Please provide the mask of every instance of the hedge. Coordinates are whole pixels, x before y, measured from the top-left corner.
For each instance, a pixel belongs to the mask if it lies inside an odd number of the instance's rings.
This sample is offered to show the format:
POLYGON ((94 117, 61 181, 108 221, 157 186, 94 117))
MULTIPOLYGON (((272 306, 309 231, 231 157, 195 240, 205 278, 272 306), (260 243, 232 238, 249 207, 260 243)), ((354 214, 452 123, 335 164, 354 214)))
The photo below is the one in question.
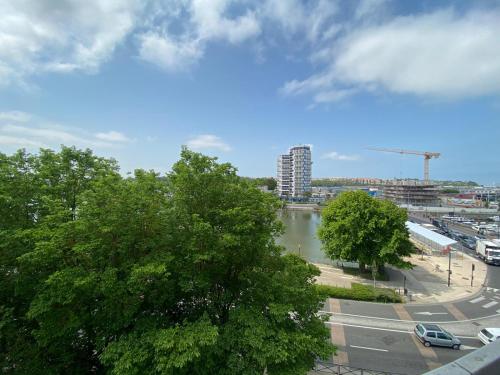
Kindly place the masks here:
POLYGON ((327 285, 316 285, 319 293, 323 294, 327 297, 341 299, 378 302, 393 303, 401 303, 402 301, 401 296, 397 294, 394 290, 386 288, 374 288, 373 286, 356 283, 352 283, 351 288, 335 287, 327 285))

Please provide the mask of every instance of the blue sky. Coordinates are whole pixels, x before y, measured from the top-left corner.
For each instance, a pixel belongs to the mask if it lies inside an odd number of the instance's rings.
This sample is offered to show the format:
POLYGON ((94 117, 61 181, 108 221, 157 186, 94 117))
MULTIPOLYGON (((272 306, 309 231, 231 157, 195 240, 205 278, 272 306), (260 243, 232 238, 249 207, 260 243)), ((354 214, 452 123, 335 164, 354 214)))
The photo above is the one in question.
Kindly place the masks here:
POLYGON ((431 161, 431 178, 473 180, 486 184, 500 183, 500 1, 428 1, 416 2, 380 0, 349 1, 249 0, 182 0, 160 1, 117 0, 61 1, 56 9, 50 0, 27 0, 20 2, 0 0, 0 152, 9 153, 22 147, 34 152, 40 147, 57 148, 60 143, 92 148, 99 155, 116 157, 125 173, 139 167, 166 172, 178 158, 181 144, 231 162, 246 176, 275 176, 277 156, 296 144, 313 144, 313 177, 341 177, 422 178, 424 161, 419 157, 368 151, 366 147, 387 147, 442 152, 441 158, 431 161))

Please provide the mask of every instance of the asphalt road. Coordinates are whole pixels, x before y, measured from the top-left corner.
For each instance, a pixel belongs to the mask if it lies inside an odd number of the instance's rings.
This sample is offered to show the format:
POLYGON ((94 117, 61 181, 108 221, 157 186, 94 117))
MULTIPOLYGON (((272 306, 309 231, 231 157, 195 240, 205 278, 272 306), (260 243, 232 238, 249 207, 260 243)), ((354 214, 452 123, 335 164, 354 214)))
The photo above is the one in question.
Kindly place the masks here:
POLYGON ((482 345, 476 338, 461 338, 463 344, 461 350, 437 347, 425 348, 415 337, 414 333, 402 330, 386 329, 371 329, 348 326, 344 326, 345 338, 345 345, 338 346, 339 350, 345 352, 349 365, 353 367, 409 375, 423 374, 431 369, 453 361, 482 345))
MULTIPOLYGON (((444 304, 409 305, 391 305, 342 300, 339 301, 340 313, 336 313, 337 322, 331 322, 331 327, 337 334, 332 336, 337 339, 340 331, 343 335, 339 347, 339 351, 344 352, 344 358, 350 366, 367 369, 403 374, 423 374, 431 369, 453 361, 477 348, 483 346, 475 335, 483 324, 500 327, 500 266, 489 266, 484 289, 478 294, 462 300, 444 304), (462 349, 458 351, 452 349, 436 347, 426 348, 416 339, 411 329, 417 321, 434 322, 442 324, 453 333, 461 332, 462 349)), ((457 250, 473 255, 474 251, 457 244, 457 250)), ((463 228, 455 225, 452 229, 464 232, 463 228)), ((418 217, 416 221, 429 222, 418 217)), ((324 308, 328 311, 328 303, 324 308)))

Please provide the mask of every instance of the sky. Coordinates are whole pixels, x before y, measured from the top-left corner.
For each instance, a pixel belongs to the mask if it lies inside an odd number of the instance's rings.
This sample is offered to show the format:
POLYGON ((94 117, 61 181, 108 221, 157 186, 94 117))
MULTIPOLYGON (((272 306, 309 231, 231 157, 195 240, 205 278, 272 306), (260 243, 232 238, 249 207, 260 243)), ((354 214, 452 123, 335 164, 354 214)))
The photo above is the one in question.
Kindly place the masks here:
POLYGON ((423 157, 371 151, 366 148, 375 147, 441 152, 441 157, 430 161, 430 178, 445 180, 473 180, 483 184, 500 183, 500 1, 288 0, 59 0, 0 0, 0 152, 11 154, 21 147, 35 153, 40 147, 58 149, 61 144, 92 149, 97 155, 117 158, 123 174, 140 167, 166 173, 178 159, 182 145, 232 163, 243 176, 276 176, 276 158, 296 144, 312 144, 313 178, 336 177, 423 178, 423 157))

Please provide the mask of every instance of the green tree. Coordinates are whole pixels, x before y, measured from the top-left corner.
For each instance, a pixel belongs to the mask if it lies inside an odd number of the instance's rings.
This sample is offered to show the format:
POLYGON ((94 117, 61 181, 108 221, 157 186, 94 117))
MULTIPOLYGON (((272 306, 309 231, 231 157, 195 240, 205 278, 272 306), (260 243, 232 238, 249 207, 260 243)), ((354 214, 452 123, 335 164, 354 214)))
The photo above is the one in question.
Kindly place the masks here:
POLYGON ((74 220, 78 208, 75 204, 75 197, 87 189, 94 180, 105 174, 118 174, 115 162, 95 157, 90 150, 80 151, 73 148, 63 147, 58 154, 48 150, 41 150, 38 156, 31 155, 22 150, 10 156, 0 154, 0 368, 19 373, 50 373, 46 355, 31 332, 36 328, 36 323, 27 316, 32 301, 49 275, 58 268, 56 253, 52 247, 46 247, 46 240, 61 233, 61 228, 68 222, 74 220), (26 268, 22 260, 36 254, 39 258, 39 264, 32 268, 26 268))
POLYGON ((407 214, 405 210, 386 200, 378 200, 369 196, 365 191, 351 191, 340 194, 338 198, 330 202, 322 213, 322 223, 318 231, 325 252, 330 258, 358 262, 362 270, 368 265, 380 268, 385 264, 390 264, 400 268, 411 268, 411 263, 404 261, 403 257, 410 255, 413 249, 405 223, 407 219, 407 214))
MULTIPOLYGON (((325 297, 316 290, 313 282, 320 270, 297 257, 283 254, 273 240, 282 229, 276 215, 277 200, 272 195, 262 193, 251 183, 240 178, 231 164, 220 164, 214 159, 184 149, 169 178, 161 179, 153 172, 136 171, 134 177, 125 179, 118 174, 115 162, 97 158, 88 152, 65 148, 59 153, 44 151, 38 156, 5 157, 1 159, 30 160, 34 168, 15 168, 20 176, 35 181, 32 192, 16 195, 9 183, 10 172, 3 173, 0 182, 3 200, 18 199, 18 208, 27 200, 28 213, 34 203, 37 209, 29 221, 19 217, 16 229, 2 229, 0 233, 10 246, 20 249, 8 258, 1 256, 2 288, 0 311, 0 365, 7 373, 54 374, 66 373, 161 374, 260 374, 305 374, 313 365, 315 358, 329 356, 334 348, 328 341, 328 330, 317 313, 325 297)), ((2 203, 3 210, 11 216, 10 206, 2 203)))

